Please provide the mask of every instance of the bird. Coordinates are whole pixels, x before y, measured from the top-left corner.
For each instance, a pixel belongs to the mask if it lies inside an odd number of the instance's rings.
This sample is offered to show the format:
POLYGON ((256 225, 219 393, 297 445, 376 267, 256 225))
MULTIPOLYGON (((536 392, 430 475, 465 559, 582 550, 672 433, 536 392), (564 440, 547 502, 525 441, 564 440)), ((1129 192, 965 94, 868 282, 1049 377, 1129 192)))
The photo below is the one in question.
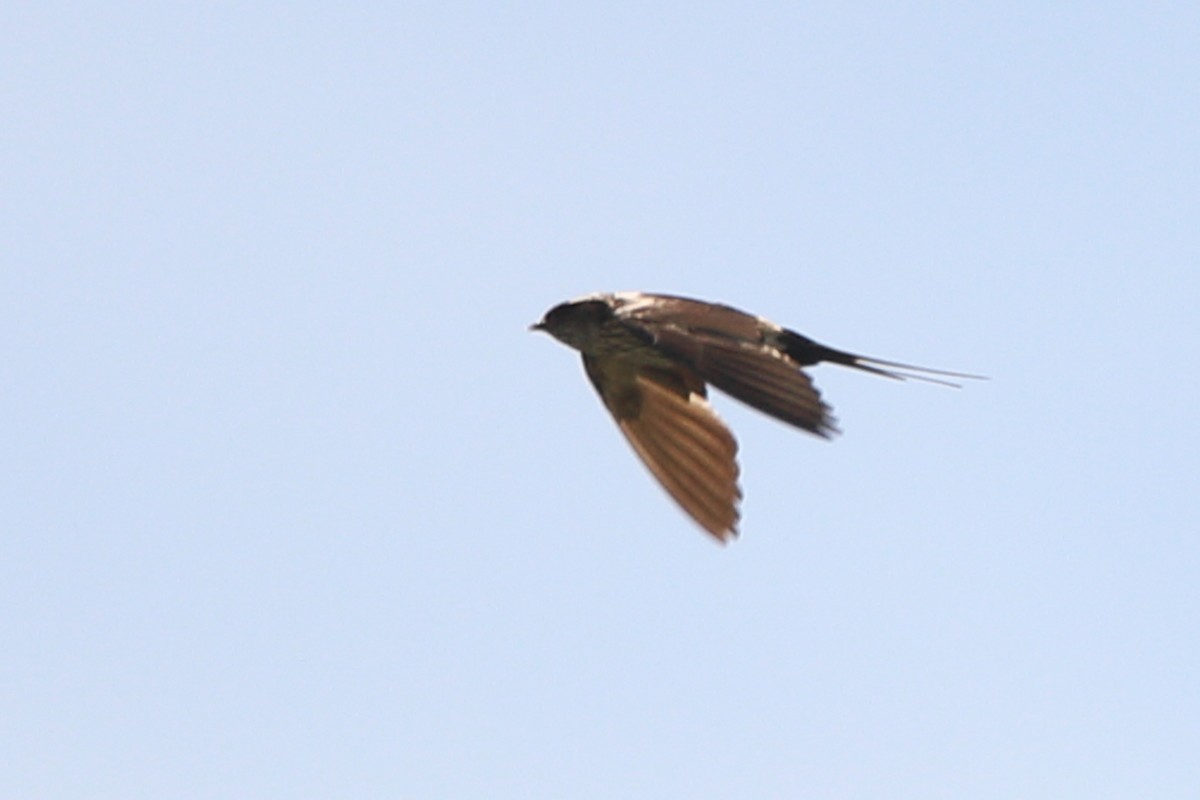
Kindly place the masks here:
POLYGON ((927 368, 865 356, 832 348, 768 320, 727 305, 667 294, 624 291, 591 294, 553 306, 529 329, 544 332, 581 353, 586 374, 633 450, 669 495, 701 528, 724 544, 738 536, 741 497, 736 438, 707 401, 709 385, 782 422, 827 440, 839 432, 836 420, 805 369, 825 361, 897 380, 913 379, 959 387, 947 378, 968 379, 982 376, 927 368))

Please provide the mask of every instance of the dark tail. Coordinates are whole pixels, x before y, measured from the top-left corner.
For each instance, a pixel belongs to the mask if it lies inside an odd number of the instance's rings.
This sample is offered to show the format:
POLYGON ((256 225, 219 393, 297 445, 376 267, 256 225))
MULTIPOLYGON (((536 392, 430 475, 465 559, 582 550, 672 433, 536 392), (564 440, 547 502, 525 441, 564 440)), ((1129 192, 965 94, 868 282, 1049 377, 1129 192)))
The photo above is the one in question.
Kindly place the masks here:
POLYGON ((793 331, 785 329, 778 335, 778 342, 786 354, 802 366, 809 366, 824 362, 839 364, 897 380, 917 380, 961 389, 961 384, 933 376, 944 376, 962 379, 987 380, 986 376, 942 370, 862 356, 828 347, 793 331))

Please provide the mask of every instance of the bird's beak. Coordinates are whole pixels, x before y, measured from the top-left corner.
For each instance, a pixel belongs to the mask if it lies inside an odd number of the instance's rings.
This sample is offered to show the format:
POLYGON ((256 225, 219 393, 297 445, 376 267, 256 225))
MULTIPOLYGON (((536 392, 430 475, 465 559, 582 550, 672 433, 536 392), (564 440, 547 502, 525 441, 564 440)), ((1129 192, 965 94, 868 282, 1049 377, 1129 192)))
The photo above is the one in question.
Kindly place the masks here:
POLYGON ((540 331, 545 330, 545 323, 540 321, 529 326, 528 331, 540 331))

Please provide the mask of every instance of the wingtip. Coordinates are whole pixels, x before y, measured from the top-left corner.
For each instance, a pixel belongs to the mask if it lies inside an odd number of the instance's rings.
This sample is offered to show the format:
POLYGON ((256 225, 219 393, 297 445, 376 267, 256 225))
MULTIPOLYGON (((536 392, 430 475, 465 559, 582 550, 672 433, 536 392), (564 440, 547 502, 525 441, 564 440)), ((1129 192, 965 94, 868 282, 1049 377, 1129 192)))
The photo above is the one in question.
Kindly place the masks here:
POLYGON ((720 547, 727 547, 739 538, 739 532, 735 527, 717 531, 706 527, 705 530, 720 547))

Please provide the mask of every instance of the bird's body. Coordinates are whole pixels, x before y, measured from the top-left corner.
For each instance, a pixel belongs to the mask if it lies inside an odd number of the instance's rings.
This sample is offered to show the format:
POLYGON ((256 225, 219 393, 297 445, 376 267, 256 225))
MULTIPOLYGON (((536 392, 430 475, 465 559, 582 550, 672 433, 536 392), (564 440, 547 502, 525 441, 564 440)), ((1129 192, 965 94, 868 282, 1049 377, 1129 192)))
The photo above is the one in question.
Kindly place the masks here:
POLYGON ((591 295, 553 307, 533 329, 543 330, 582 353, 586 373, 632 447, 665 489, 700 526, 724 542, 736 534, 740 494, 735 439, 707 402, 707 383, 767 414, 821 437, 837 433, 834 417, 802 367, 829 361, 897 379, 914 378, 944 383, 928 374, 973 377, 869 358, 830 348, 767 320, 725 305, 662 294, 622 292, 591 295))

